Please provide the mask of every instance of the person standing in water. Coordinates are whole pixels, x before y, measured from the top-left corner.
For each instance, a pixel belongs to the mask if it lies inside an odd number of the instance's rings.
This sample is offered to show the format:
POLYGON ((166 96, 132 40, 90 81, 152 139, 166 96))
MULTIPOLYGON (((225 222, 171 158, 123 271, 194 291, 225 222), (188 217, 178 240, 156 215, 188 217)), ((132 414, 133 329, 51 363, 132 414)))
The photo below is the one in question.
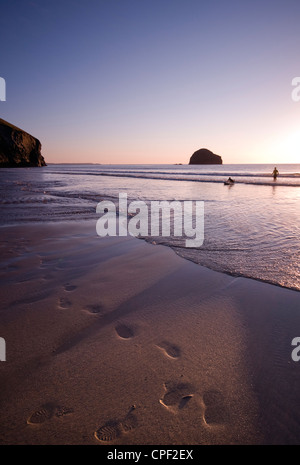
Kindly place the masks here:
POLYGON ((276 180, 278 175, 279 175, 279 172, 276 167, 275 167, 272 174, 273 175, 273 179, 276 180))

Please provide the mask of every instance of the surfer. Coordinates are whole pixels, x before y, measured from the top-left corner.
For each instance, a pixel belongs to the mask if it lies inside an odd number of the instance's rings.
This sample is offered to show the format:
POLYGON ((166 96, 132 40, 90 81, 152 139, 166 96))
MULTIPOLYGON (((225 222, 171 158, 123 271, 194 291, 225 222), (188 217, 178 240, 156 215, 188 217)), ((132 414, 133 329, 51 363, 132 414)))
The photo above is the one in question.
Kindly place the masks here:
POLYGON ((278 172, 277 167, 275 167, 272 174, 274 180, 276 180, 278 175, 279 175, 279 170, 278 172))
POLYGON ((224 182, 225 185, 233 185, 235 182, 230 176, 227 181, 224 182))

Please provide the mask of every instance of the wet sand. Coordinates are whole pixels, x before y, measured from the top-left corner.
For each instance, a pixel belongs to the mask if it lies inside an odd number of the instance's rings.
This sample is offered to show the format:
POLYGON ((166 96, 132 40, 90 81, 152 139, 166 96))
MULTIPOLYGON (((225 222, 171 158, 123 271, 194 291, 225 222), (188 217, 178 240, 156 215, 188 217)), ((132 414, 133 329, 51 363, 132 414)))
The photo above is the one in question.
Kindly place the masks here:
POLYGON ((6 362, 0 362, 0 444, 64 444, 127 445, 244 444, 298 444, 300 440, 300 364, 291 359, 291 340, 300 335, 300 293, 245 278, 236 278, 209 270, 179 257, 170 248, 151 244, 131 237, 100 238, 96 235, 95 222, 23 225, 1 228, 1 287, 0 336, 6 340, 6 362))

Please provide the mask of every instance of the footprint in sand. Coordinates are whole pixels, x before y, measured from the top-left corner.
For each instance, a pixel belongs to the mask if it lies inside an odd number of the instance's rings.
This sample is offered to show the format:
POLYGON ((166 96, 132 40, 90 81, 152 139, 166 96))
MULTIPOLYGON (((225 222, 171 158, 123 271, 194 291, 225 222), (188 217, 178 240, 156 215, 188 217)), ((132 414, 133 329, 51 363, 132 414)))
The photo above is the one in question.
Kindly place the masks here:
POLYGON ((59 307, 63 309, 67 309, 71 307, 72 306, 72 302, 68 299, 64 297, 61 297, 58 302, 59 307))
POLYGON ((48 281, 54 279, 55 277, 53 274, 49 273, 48 273, 42 276, 42 278, 43 281, 48 281))
POLYGON ((105 442, 109 442, 114 440, 121 436, 122 433, 120 423, 117 421, 108 421, 95 432, 94 435, 97 440, 105 442))
POLYGON ((168 342, 168 341, 164 341, 157 345, 158 348, 163 351, 165 355, 173 359, 176 359, 180 357, 181 355, 181 351, 179 347, 168 342))
POLYGON ((98 430, 96 430, 94 434, 95 438, 101 442, 109 442, 113 441, 121 436, 125 433, 129 432, 136 428, 138 423, 135 415, 132 413, 135 408, 134 404, 129 410, 125 417, 120 420, 111 420, 102 425, 98 430))
POLYGON ((104 308, 102 304, 91 304, 84 307, 84 311, 85 311, 91 314, 103 314, 103 310, 104 308))
POLYGON ((55 409, 54 405, 49 403, 50 404, 45 404, 43 405, 30 416, 27 421, 28 424, 39 424, 43 423, 48 420, 49 420, 53 417, 55 410, 55 409))
POLYGON ((166 408, 170 410, 174 413, 179 409, 183 409, 193 397, 193 389, 191 385, 187 383, 177 383, 179 384, 171 383, 164 383, 164 387, 166 391, 164 395, 163 399, 160 399, 160 403, 166 408))
POLYGON ((74 410, 70 408, 62 406, 57 406, 55 410, 55 417, 60 418, 61 418, 72 413, 73 413, 74 410))
POLYGON ((134 336, 134 332, 133 329, 123 324, 120 324, 116 326, 115 329, 119 337, 123 339, 129 339, 133 337, 134 336))
POLYGON ((64 290, 68 292, 70 292, 74 291, 77 287, 76 285, 72 285, 68 283, 67 282, 64 286, 64 290))
POLYGON ((63 406, 59 406, 55 404, 51 403, 47 403, 42 405, 41 406, 41 407, 36 410, 27 420, 27 424, 33 425, 40 424, 52 419, 54 417, 60 418, 66 415, 73 413, 73 409, 68 408, 63 406))
POLYGON ((220 391, 214 390, 210 390, 203 393, 203 400, 205 407, 204 418, 206 425, 214 425, 226 423, 228 420, 228 411, 225 404, 225 400, 223 395, 220 391))

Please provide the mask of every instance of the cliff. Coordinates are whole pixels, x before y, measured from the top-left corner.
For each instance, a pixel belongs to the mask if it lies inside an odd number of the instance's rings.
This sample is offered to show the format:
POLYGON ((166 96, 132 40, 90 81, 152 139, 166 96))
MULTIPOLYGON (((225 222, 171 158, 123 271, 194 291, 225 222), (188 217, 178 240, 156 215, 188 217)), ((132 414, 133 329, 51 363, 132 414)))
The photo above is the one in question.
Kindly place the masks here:
POLYGON ((218 155, 215 154, 209 150, 204 148, 202 148, 193 153, 193 154, 190 159, 189 164, 222 164, 222 158, 218 155))
POLYGON ((45 160, 41 153, 41 145, 40 141, 24 131, 1 119, 0 120, 0 167, 18 167, 41 166, 46 166, 45 160))

